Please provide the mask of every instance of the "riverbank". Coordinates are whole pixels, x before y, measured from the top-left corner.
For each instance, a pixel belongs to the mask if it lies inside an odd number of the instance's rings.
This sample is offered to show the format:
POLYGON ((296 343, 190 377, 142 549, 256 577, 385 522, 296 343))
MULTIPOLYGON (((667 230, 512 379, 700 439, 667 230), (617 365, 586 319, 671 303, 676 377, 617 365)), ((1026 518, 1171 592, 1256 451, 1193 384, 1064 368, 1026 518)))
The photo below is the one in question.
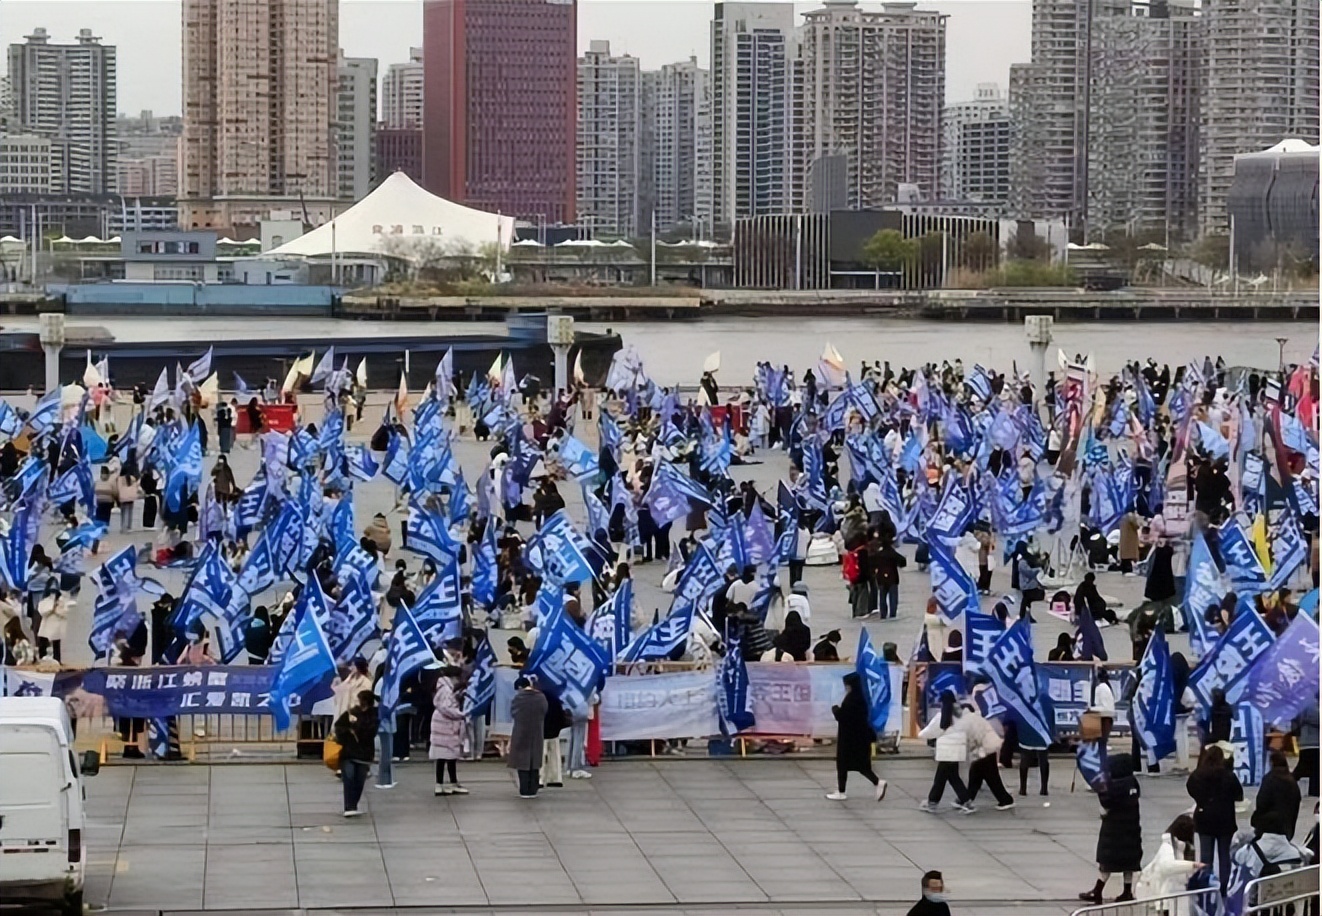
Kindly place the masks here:
POLYGON ((610 290, 597 295, 530 296, 381 296, 356 292, 294 309, 269 307, 257 299, 245 304, 234 295, 226 308, 196 309, 187 305, 147 307, 137 301, 66 304, 64 299, 21 294, 0 294, 0 315, 31 315, 43 311, 65 311, 86 318, 151 316, 157 318, 237 317, 250 318, 330 318, 378 322, 473 322, 501 320, 512 311, 557 311, 582 320, 618 322, 693 321, 732 317, 848 317, 871 316, 948 321, 1020 322, 1025 315, 1049 314, 1059 322, 1098 321, 1108 322, 1209 320, 1319 322, 1318 291, 1216 290, 1131 287, 1110 292, 1067 288, 902 291, 898 290, 610 290))

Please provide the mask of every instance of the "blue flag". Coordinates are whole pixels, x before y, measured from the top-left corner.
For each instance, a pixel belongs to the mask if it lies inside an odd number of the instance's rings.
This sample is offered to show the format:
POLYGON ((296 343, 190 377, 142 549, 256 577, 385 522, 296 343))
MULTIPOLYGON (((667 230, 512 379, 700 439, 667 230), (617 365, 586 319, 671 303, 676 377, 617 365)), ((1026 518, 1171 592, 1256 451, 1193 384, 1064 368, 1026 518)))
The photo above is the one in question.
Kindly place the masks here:
POLYGON ((1099 740, 1079 741, 1076 750, 1076 760, 1078 769, 1090 787, 1099 792, 1106 786, 1108 767, 1106 742, 1099 740))
POLYGON ((450 559, 458 554, 459 546, 451 536, 444 520, 439 514, 426 508, 415 501, 410 501, 405 531, 406 537, 406 549, 423 555, 434 561, 438 569, 450 559))
POLYGON ((525 550, 525 563, 543 578, 556 583, 579 582, 594 578, 595 572, 590 558, 597 556, 597 550, 588 539, 573 526, 566 511, 562 509, 553 514, 528 541, 525 550))
POLYGON ((976 610, 971 605, 964 618, 964 652, 963 667, 965 673, 982 673, 985 668, 985 661, 997 639, 1004 631, 1002 624, 993 614, 981 612, 980 608, 976 610))
POLYGON ((1274 635, 1248 599, 1241 595, 1231 625, 1190 674, 1188 684, 1202 710, 1210 709, 1213 689, 1220 688, 1225 692, 1228 701, 1233 704, 1239 701, 1247 685, 1247 677, 1256 660, 1268 650, 1274 641, 1274 635))
POLYGON ((866 628, 861 628, 855 664, 855 670, 862 684, 864 698, 869 711, 869 721, 876 735, 883 734, 888 719, 891 702, 891 683, 889 665, 881 655, 874 648, 866 628))
POLYGON ((199 490, 202 472, 202 450, 197 424, 191 424, 176 449, 175 458, 167 473, 165 491, 165 505, 173 512, 180 512, 188 498, 199 490))
POLYGON ((495 529, 495 525, 489 520, 485 528, 483 538, 474 548, 471 587, 473 599, 484 608, 490 609, 496 601, 498 582, 498 568, 495 529))
POLYGON ((596 454, 577 438, 568 434, 561 442, 559 452, 560 461, 569 475, 580 482, 589 481, 597 476, 599 469, 596 454))
POLYGON ((524 667, 524 673, 536 675, 540 686, 557 697, 568 712, 577 716, 587 712, 592 694, 600 688, 610 671, 611 662, 594 640, 569 618, 562 606, 557 608, 542 621, 538 638, 524 667))
POLYGON ((1225 589, 1222 575, 1212 555, 1202 529, 1195 532, 1188 563, 1183 604, 1184 617, 1189 629, 1190 649, 1195 662, 1204 657, 1216 640, 1216 635, 1207 619, 1207 613, 1210 607, 1219 607, 1225 589))
POLYGON ((718 668, 719 689, 717 697, 721 722, 724 733, 733 734, 752 728, 756 724, 747 667, 742 654, 741 640, 737 638, 729 641, 718 668))
POLYGON ((1268 584, 1268 590, 1274 591, 1285 587, 1293 573, 1306 562, 1308 550, 1306 541, 1293 512, 1287 506, 1279 515, 1276 530, 1271 543, 1273 568, 1268 584))
POLYGON ((651 484, 644 498, 657 525, 664 526, 687 514, 693 502, 709 508, 713 503, 711 495, 699 484, 667 462, 661 462, 656 466, 651 484))
POLYGON ((633 588, 631 579, 625 579, 604 603, 595 608, 586 625, 586 630, 593 639, 597 641, 612 660, 617 659, 632 639, 631 620, 633 604, 633 588))
POLYGON ((427 665, 434 664, 436 657, 424 633, 406 607, 400 607, 395 614, 387 646, 387 656, 381 686, 381 708, 384 713, 392 712, 398 707, 402 682, 413 673, 427 665))
POLYGON ((497 659, 489 640, 484 637, 477 647, 472 671, 465 689, 462 708, 464 715, 470 718, 485 716, 495 696, 496 688, 496 678, 495 671, 497 659))
POLYGON ((1076 609, 1079 630, 1076 642, 1076 653, 1079 661, 1108 661, 1108 656, 1102 636, 1089 608, 1085 605, 1076 609))
POLYGON ((977 517, 977 504, 971 492, 952 477, 947 483, 934 512, 927 522, 926 531, 929 544, 935 537, 952 544, 959 540, 977 517))
POLYGON ((724 581, 723 575, 707 545, 703 543, 693 554, 680 576, 672 600, 670 613, 685 612, 691 616, 693 611, 700 609, 724 581))
POLYGON ((363 576, 355 574, 344 577, 341 581, 341 594, 331 610, 326 630, 327 641, 337 662, 345 663, 354 658, 375 630, 375 606, 372 600, 371 590, 363 576))
POLYGON ((1053 717, 1050 711, 1048 699, 1041 689, 1033 660, 1031 635, 1027 622, 1021 619, 1004 632, 993 645, 984 664, 999 698, 1012 715, 1018 729, 1021 745, 1026 747, 1047 748, 1053 741, 1053 717))
POLYGON ((638 635, 624 650, 620 660, 630 663, 666 659, 683 651, 693 624, 696 605, 687 601, 681 604, 677 601, 669 615, 638 635))
POLYGON ((1267 591, 1270 587, 1269 579, 1245 531, 1235 520, 1229 520, 1218 529, 1218 547, 1233 588, 1238 595, 1256 595, 1267 591))
POLYGON ((1139 667, 1139 683, 1130 708, 1130 722, 1141 743, 1149 765, 1154 764, 1175 751, 1175 696, 1170 654, 1163 628, 1157 627, 1154 631, 1139 667))
POLYGON ((950 547, 937 537, 928 540, 929 545, 931 588, 943 616, 950 620, 954 620, 961 616, 980 612, 980 603, 975 580, 961 565, 950 547))
POLYGON ((446 641, 460 636, 462 632, 462 610, 461 587, 457 559, 451 557, 437 565, 437 575, 422 589, 412 610, 413 618, 427 636, 433 646, 442 644, 446 641))
MULTIPOLYGON (((277 729, 283 731, 289 727, 291 708, 299 695, 309 692, 335 671, 335 662, 323 630, 323 624, 315 610, 310 609, 302 613, 292 633, 292 639, 281 658, 270 689, 270 705, 277 729)), ((320 587, 315 577, 311 577, 303 592, 314 590, 320 594, 320 587)), ((325 599, 321 596, 323 607, 325 599)))
POLYGON ((1290 722, 1307 708, 1316 705, 1319 688, 1319 626, 1308 614, 1300 612, 1281 635, 1251 666, 1245 700, 1259 711, 1265 721, 1288 731, 1290 722))

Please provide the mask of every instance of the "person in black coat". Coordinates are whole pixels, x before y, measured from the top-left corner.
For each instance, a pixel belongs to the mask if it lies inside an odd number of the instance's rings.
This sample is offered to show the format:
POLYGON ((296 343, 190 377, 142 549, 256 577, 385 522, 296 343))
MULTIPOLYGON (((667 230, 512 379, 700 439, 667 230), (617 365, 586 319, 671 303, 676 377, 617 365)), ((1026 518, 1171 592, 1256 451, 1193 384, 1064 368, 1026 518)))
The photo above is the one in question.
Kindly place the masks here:
POLYGON ((838 724, 836 749, 837 791, 827 794, 827 798, 833 800, 845 800, 847 776, 849 772, 859 773, 876 788, 876 800, 884 799, 888 783, 876 775, 871 764, 871 747, 877 736, 870 723, 869 712, 861 680, 856 673, 851 672, 843 677, 846 693, 840 704, 832 708, 838 724))
POLYGON ((1260 837, 1265 833, 1280 834, 1292 840, 1298 818, 1301 801, 1300 789, 1291 773, 1286 757, 1280 750, 1272 750, 1269 757, 1270 767, 1259 788, 1251 821, 1255 836, 1260 837))
POLYGON ((333 736, 341 746, 340 767, 343 784, 344 806, 343 814, 346 818, 359 816, 358 807, 370 768, 375 756, 375 744, 378 728, 378 716, 373 691, 365 690, 359 693, 354 705, 333 723, 333 736))
POLYGON ((1207 737, 1204 745, 1210 745, 1220 742, 1229 742, 1234 716, 1234 710, 1227 700, 1223 690, 1217 688, 1212 691, 1212 701, 1206 727, 1207 737))
POLYGON ((1107 783, 1097 794, 1103 811, 1096 854, 1100 876, 1093 888, 1080 894, 1080 900, 1099 905, 1102 901, 1103 890, 1112 872, 1122 872, 1124 888, 1116 902, 1133 901, 1132 884, 1133 873, 1142 870, 1142 835, 1140 813, 1140 788, 1134 773, 1134 761, 1131 755, 1122 753, 1109 758, 1107 783))
POLYGON ((951 911, 945 897, 943 877, 940 871, 928 871, 923 876, 921 882, 923 897, 908 911, 907 916, 950 916, 951 911))
POLYGON ((1223 895, 1228 887, 1231 868, 1231 842, 1236 831, 1235 805, 1243 799, 1243 787, 1233 772, 1220 747, 1213 745, 1205 748, 1197 767, 1187 780, 1186 786, 1188 793, 1195 803, 1194 821, 1199 840, 1199 860, 1205 863, 1215 863, 1223 895))

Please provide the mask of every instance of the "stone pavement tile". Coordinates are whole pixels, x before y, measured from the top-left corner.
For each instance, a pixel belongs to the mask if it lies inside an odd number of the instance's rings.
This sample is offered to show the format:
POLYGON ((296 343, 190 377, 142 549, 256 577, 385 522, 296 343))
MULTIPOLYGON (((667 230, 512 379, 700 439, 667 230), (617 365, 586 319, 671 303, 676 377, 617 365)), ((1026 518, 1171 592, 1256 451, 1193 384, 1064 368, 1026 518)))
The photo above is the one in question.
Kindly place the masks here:
POLYGON ((377 906, 392 900, 384 865, 379 851, 366 837, 361 844, 322 844, 294 843, 294 869, 300 906, 308 908, 336 906, 377 906))
POLYGON ((132 818, 125 822, 121 843, 131 846, 171 846, 179 844, 196 843, 205 839, 205 828, 201 828, 196 820, 186 825, 162 823, 142 818, 132 818))
POLYGON ((294 847, 290 842, 253 845, 209 846, 207 851, 203 905, 209 909, 241 909, 257 907, 295 907, 299 904, 296 884, 294 880, 294 847))
POLYGON ((198 908, 203 905, 203 876, 206 854, 205 846, 175 844, 167 847, 147 846, 124 846, 120 848, 108 903, 113 907, 198 908))
POLYGON ((393 900, 397 906, 443 905, 448 906, 486 905, 488 900, 481 881, 465 848, 461 845, 448 846, 442 849, 408 843, 387 843, 382 845, 381 850, 393 900))
POLYGON ((767 900, 766 896, 756 884, 750 880, 723 874, 717 879, 704 876, 695 878, 698 873, 691 873, 687 876, 675 878, 666 877, 665 883, 679 903, 715 904, 720 903, 743 903, 767 900))

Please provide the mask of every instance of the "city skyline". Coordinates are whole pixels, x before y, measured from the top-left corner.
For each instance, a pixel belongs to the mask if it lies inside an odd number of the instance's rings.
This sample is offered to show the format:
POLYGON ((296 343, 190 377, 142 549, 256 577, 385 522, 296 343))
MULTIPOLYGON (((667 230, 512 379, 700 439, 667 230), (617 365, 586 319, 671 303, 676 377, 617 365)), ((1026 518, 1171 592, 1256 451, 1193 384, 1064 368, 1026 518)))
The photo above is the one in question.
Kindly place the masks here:
MULTIPOLYGON (((182 114, 182 65, 181 0, 6 0, 7 13, 0 22, 0 45, 16 42, 36 27, 46 27, 55 40, 69 40, 85 27, 119 49, 119 111, 127 114, 149 109, 159 116, 182 114)), ((647 71, 696 56, 700 62, 708 59, 710 44, 709 28, 714 3, 703 0, 579 0, 578 54, 587 52, 591 40, 609 40, 614 54, 635 56, 647 71)), ((940 0, 918 3, 921 9, 948 14, 945 102, 972 100, 978 83, 995 82, 1006 87, 1011 64, 1028 58, 1031 20, 1031 0, 940 0)), ((375 57, 383 75, 390 64, 408 62, 411 49, 422 42, 422 0, 342 0, 340 7, 340 45, 347 57, 375 57)), ((817 1, 793 3, 799 23, 804 13, 824 5, 817 1)), ((867 7, 880 8, 880 1, 862 0, 867 7)))

